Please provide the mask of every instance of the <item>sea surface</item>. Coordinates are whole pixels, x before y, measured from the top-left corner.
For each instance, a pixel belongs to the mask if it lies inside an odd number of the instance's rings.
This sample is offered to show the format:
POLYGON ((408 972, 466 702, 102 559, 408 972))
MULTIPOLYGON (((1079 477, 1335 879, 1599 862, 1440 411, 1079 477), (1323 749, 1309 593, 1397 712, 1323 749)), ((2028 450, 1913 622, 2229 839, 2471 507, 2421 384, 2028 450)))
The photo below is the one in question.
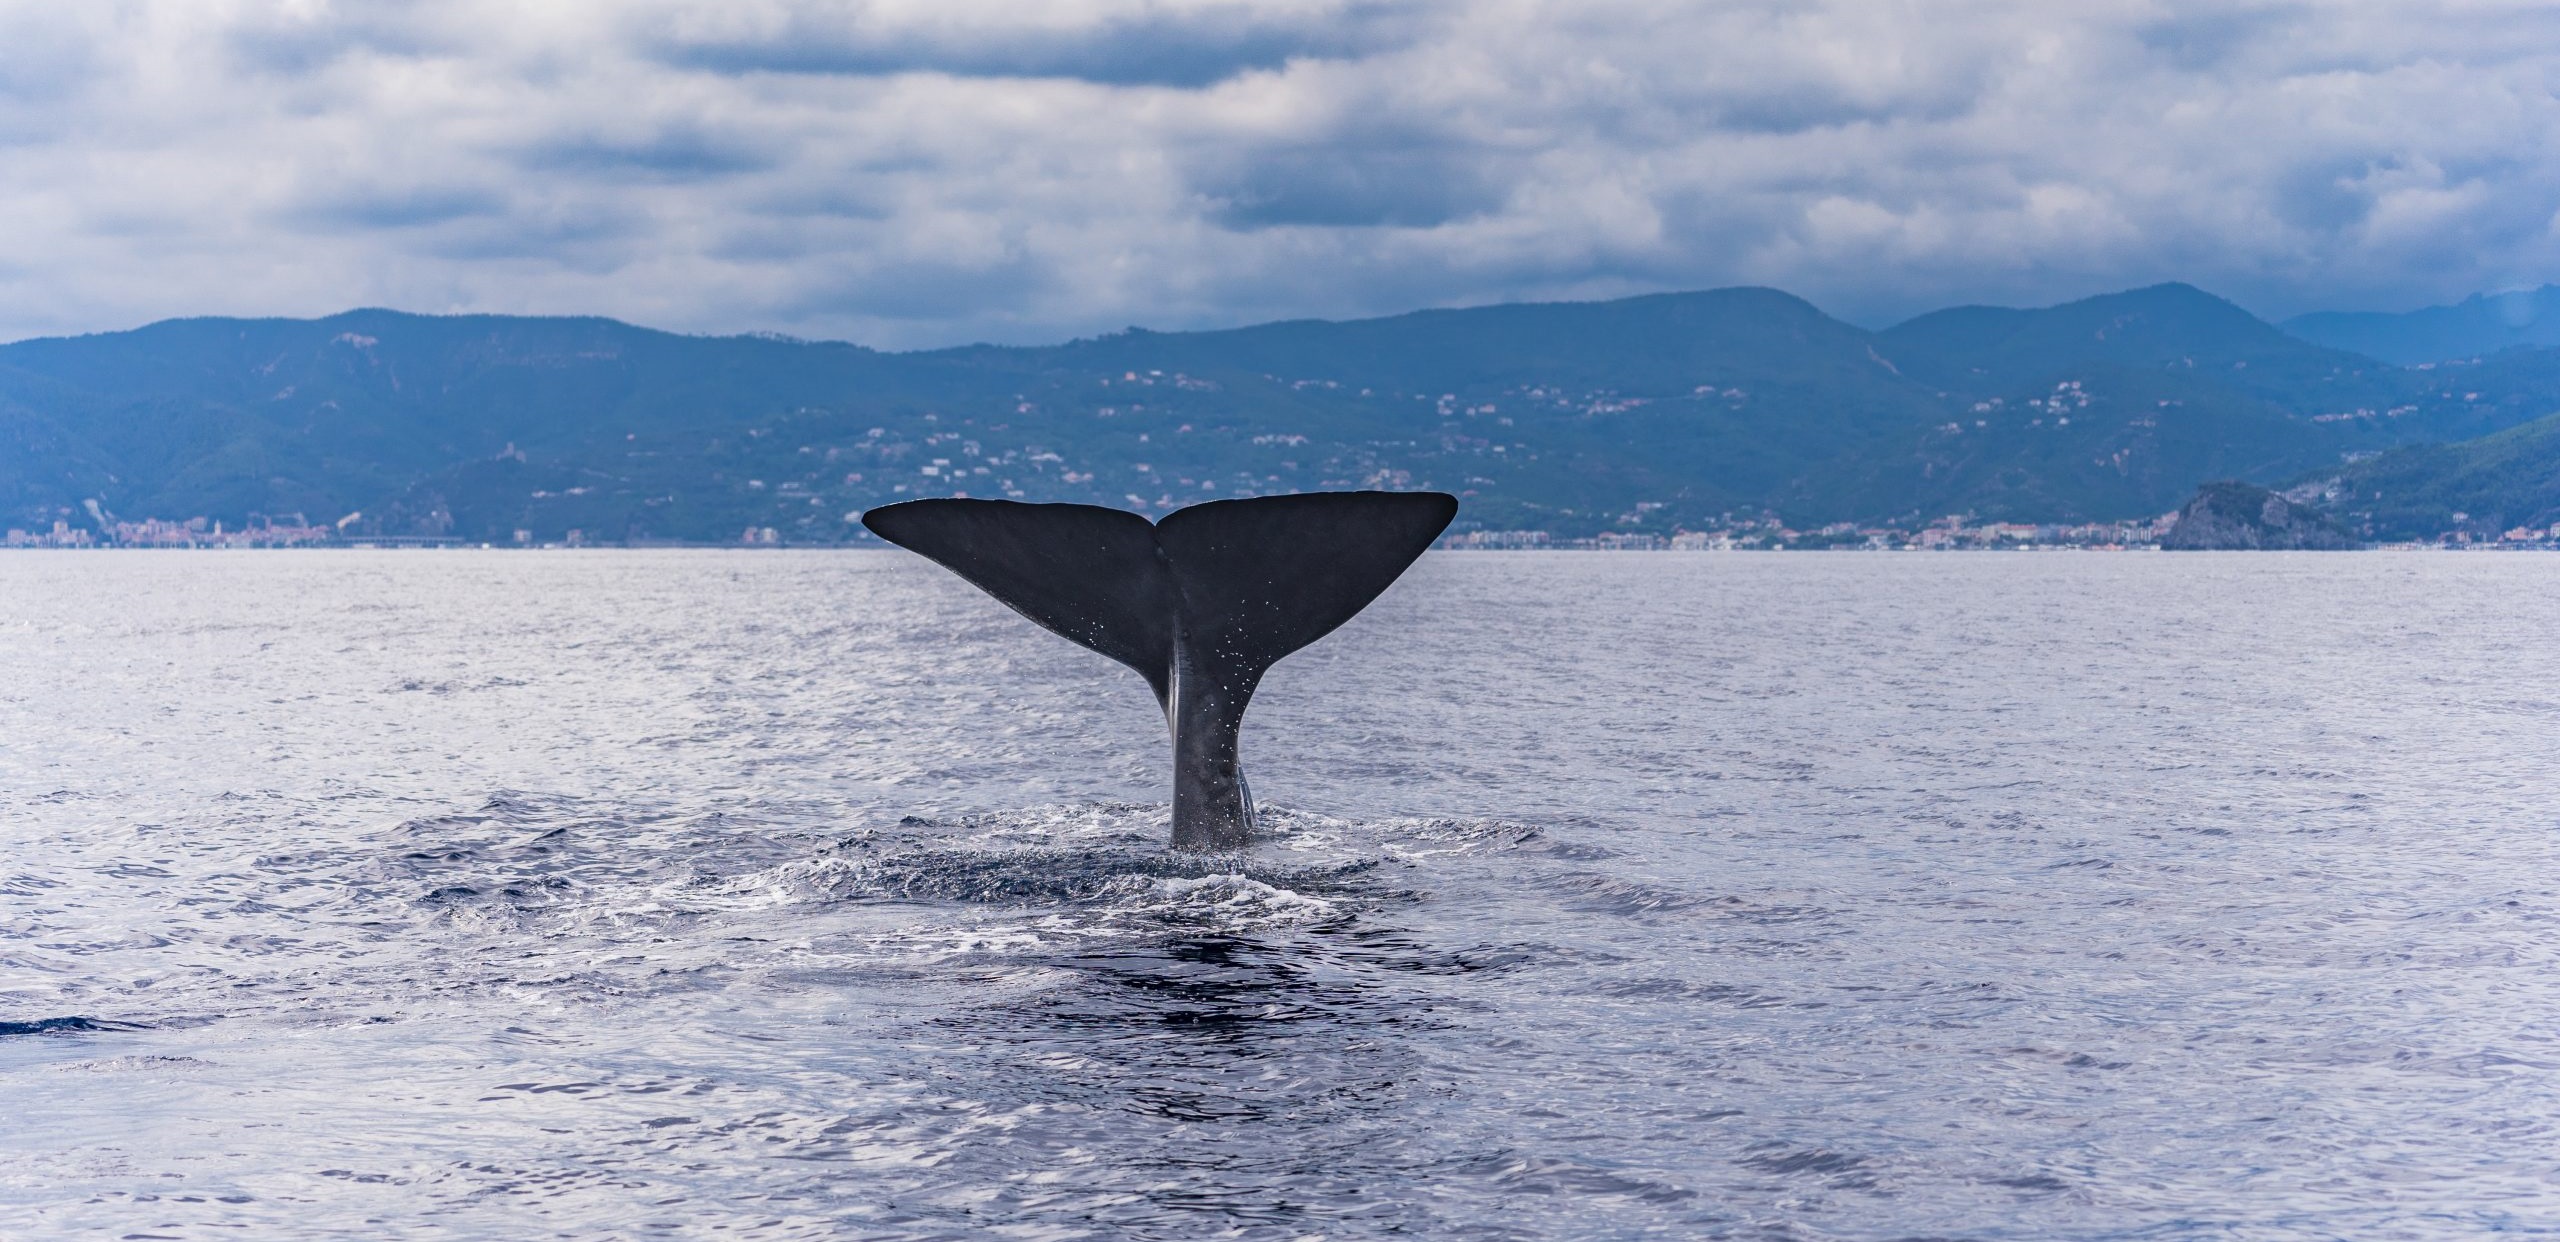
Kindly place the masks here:
POLYGON ((1252 851, 1197 859, 1167 854, 1167 741, 1142 683, 902 552, 40 552, 0 555, 0 1238, 2427 1239, 2560 1233, 2560 556, 2452 554, 1433 554, 1351 625, 1274 670, 1246 727, 1247 762, 1275 832, 1252 851))

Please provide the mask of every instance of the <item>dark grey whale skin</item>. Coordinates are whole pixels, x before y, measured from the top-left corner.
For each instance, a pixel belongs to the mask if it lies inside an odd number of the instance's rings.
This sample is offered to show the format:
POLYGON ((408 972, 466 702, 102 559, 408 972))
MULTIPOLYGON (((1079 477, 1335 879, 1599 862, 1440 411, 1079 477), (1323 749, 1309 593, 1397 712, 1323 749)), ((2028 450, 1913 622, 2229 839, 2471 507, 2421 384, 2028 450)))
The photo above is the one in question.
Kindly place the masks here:
POLYGON ((1242 716, 1265 671, 1279 660, 1333 631, 1382 593, 1443 531, 1457 512, 1457 498, 1441 492, 1352 491, 1214 501, 1181 509, 1152 524, 1139 514, 1093 506, 960 498, 926 499, 873 508, 861 520, 872 533, 945 566, 1043 627, 1135 669, 1153 689, 1172 734, 1175 765, 1173 847, 1185 850, 1228 850, 1248 844, 1254 829, 1253 805, 1239 761, 1242 716))

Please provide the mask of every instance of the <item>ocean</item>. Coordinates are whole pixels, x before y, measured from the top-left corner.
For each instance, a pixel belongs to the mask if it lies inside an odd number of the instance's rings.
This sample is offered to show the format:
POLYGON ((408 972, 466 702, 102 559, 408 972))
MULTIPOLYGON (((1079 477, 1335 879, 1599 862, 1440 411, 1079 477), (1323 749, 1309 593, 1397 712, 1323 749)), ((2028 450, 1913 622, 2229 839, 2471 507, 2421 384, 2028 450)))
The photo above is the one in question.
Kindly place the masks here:
POLYGON ((1434 554, 1342 631, 1275 668, 1246 723, 1246 762, 1273 833, 1243 854, 1167 854, 1168 744, 1143 683, 903 552, 31 552, 0 556, 0 1238, 2399 1239, 2560 1231, 2560 556, 2452 554, 1434 554))

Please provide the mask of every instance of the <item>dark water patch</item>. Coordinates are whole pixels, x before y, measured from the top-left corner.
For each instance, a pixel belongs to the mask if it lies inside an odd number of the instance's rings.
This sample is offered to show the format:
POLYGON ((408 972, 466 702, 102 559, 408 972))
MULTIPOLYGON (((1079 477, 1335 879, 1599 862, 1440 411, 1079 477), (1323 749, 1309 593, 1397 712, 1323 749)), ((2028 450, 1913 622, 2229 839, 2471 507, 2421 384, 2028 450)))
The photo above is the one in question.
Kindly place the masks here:
POLYGON ((2056 1192, 2069 1189, 2069 1183, 2060 1178, 2046 1174, 2028 1174, 2026 1175, 1992 1177, 1983 1179, 1989 1183, 2019 1190, 2043 1193, 2056 1192))
POLYGON ((1678 913, 1710 905, 1714 898, 1596 872, 1572 871, 1540 877, 1535 882, 1540 887, 1566 898, 1566 909, 1628 917, 1678 913))
POLYGON ((446 695, 462 692, 520 687, 531 683, 524 679, 502 676, 467 680, 432 679, 411 677, 402 679, 389 687, 390 693, 425 693, 435 695, 446 695))
POLYGON ((1915 982, 1889 985, 1871 984, 1837 984, 1828 991, 1849 1002, 1895 1006, 1955 1002, 1996 1004, 2012 1002, 2020 998, 2011 990, 1998 982, 1983 980, 1926 979, 1915 982))
POLYGON ((148 1029, 147 1024, 74 1016, 24 1021, 0 1021, 0 1038, 20 1036, 127 1032, 148 1029))
POLYGON ((1327 942, 1331 955, 1342 961, 1403 974, 1421 975, 1498 977, 1533 968, 1589 958, 1552 945, 1534 943, 1486 944, 1452 948, 1437 947, 1403 929, 1355 926, 1344 928, 1327 942))
MULTIPOLYGON (((1273 935, 1187 937, 1042 957, 1037 965, 1059 979, 1031 996, 940 1014, 906 1037, 933 1068, 934 1109, 909 1113, 908 1136, 1003 1117, 1005 1142, 952 1145, 926 1185, 903 1201, 941 1227, 969 1234, 1049 1218, 1069 1202, 1105 1237, 1295 1237, 1352 1224, 1393 1234, 1442 1235, 1413 1193, 1418 1173, 1401 1135, 1444 1078, 1424 1051, 1424 1042, 1451 1028, 1439 1004, 1336 952, 1345 935, 1304 929, 1273 935)), ((836 1140, 857 1151, 860 1129, 848 1126, 836 1140)))
POLYGON ((1699 982, 1673 978, 1649 977, 1605 980, 1585 985, 1592 995, 1622 999, 1733 1006, 1744 1009, 1772 1008, 1792 1004, 1785 996, 1734 984, 1699 982))
POLYGON ((589 915, 614 905, 635 910, 654 905, 648 894, 659 885, 719 882, 805 853, 805 846, 752 821, 741 822, 722 812, 698 813, 590 802, 569 797, 499 793, 473 813, 424 816, 405 821, 383 836, 390 848, 369 858, 335 861, 304 855, 274 857, 261 861, 286 872, 324 870, 328 881, 371 890, 409 891, 420 908, 443 915, 466 911, 521 920, 547 915, 589 915))
POLYGON ((1631 918, 1661 915, 1686 915, 1751 924, 1781 925, 1828 919, 1832 912, 1822 907, 1756 901, 1736 895, 1708 895, 1681 888, 1597 872, 1575 870, 1536 876, 1532 882, 1541 888, 1564 897, 1567 909, 1631 918))
POLYGON ((1043 995, 1028 1005, 1044 1016, 1037 1030, 1127 1032, 1179 1027, 1215 1041, 1256 1031, 1271 1031, 1310 1025, 1403 1026, 1429 1020, 1431 1004, 1345 970, 1345 962, 1323 951, 1321 936, 1304 936, 1277 942, 1230 937, 1197 938, 1047 958, 1041 964, 1073 973, 1083 983, 1043 995))
POLYGON ((556 905, 565 900, 575 900, 578 886, 565 877, 544 876, 521 882, 497 884, 484 888, 463 884, 449 885, 432 890, 419 899, 422 906, 448 908, 502 906, 521 911, 556 905))
POLYGON ((1565 1199, 1575 1201, 1623 1197, 1659 1205, 1677 1204, 1697 1197, 1696 1190, 1663 1181, 1632 1175, 1627 1171, 1561 1157, 1507 1152, 1452 1160, 1443 1170, 1447 1176, 1476 1180, 1504 1192, 1565 1199))
POLYGON ((2017 1047, 2004 1050, 2007 1056, 2026 1060, 2042 1062, 2070 1070, 2116 1071, 2131 1068, 2132 1061, 2111 1058, 2086 1052, 2032 1047, 2017 1047))
POLYGON ((1781 1176, 1810 1175, 1834 1179, 1857 1174, 1869 1164, 1869 1157, 1819 1148, 1795 1148, 1780 1144, 1761 1144, 1771 1149, 1737 1159, 1735 1164, 1764 1173, 1781 1176))

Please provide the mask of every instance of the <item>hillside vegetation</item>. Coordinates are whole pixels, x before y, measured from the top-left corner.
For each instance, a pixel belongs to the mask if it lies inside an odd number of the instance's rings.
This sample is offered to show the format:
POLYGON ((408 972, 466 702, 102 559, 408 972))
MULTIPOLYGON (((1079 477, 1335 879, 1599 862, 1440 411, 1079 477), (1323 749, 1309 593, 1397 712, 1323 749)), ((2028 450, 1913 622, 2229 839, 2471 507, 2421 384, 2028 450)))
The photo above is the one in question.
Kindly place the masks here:
POLYGON ((768 337, 686 337, 593 318, 436 317, 367 309, 316 320, 199 319, 0 347, 0 524, 190 517, 344 522, 349 534, 545 539, 730 541, 763 526, 796 543, 854 539, 861 509, 912 496, 959 493, 1163 509, 1214 497, 1335 487, 1437 487, 1462 494, 1462 528, 1664 531, 1768 512, 1795 524, 1917 522, 1948 512, 2026 522, 2113 520, 2168 512, 2209 478, 2272 484, 2337 470, 2351 458, 2500 431, 2560 409, 2560 365, 2541 351, 2512 351, 2472 366, 2404 369, 2297 339, 2194 287, 2164 285, 2037 310, 1957 308, 1870 333, 1776 290, 1742 288, 1586 303, 1437 310, 1355 322, 1296 321, 1214 332, 1129 332, 1042 348, 980 347, 902 354, 768 337))
POLYGON ((2314 493, 2321 507, 2360 538, 2376 541, 2437 540, 2452 536, 2487 542, 2519 527, 2547 533, 2560 522, 2560 415, 2553 415, 2482 438, 2450 444, 2414 446, 2360 462, 2322 480, 2314 493))

